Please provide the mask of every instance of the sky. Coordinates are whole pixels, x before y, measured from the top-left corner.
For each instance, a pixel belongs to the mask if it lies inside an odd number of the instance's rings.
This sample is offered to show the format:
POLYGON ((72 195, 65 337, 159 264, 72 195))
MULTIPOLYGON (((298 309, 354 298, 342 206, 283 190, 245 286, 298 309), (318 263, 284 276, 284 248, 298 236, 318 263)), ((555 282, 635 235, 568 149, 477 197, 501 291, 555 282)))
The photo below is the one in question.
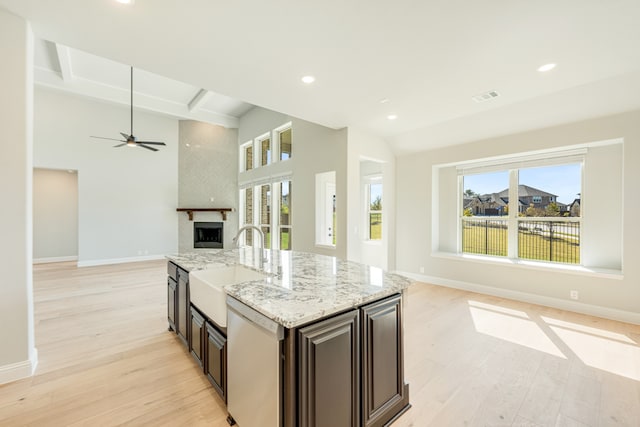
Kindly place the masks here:
MULTIPOLYGON (((519 174, 519 184, 527 185, 549 193, 557 195, 558 201, 565 204, 569 204, 579 197, 578 193, 581 193, 581 164, 568 164, 570 165, 551 166, 532 168, 520 169, 519 174)), ((464 190, 470 189, 477 193, 481 194, 496 193, 508 188, 509 175, 508 171, 473 175, 466 175, 464 178, 464 190)))

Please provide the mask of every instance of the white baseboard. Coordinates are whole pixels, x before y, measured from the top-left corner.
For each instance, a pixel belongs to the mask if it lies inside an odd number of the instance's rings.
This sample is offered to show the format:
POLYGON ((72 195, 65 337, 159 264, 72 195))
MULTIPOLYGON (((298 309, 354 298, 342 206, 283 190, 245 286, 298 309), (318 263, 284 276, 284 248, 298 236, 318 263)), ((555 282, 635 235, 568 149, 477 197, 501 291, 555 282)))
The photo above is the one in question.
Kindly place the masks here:
POLYGON ((50 257, 33 259, 33 264, 37 264, 52 263, 62 262, 77 261, 79 257, 75 256, 66 256, 62 257, 50 257))
POLYGON ((33 348, 30 359, 8 365, 0 366, 0 385, 29 377, 33 375, 37 366, 38 360, 38 356, 37 349, 33 348))
POLYGON ((578 302, 517 291, 472 283, 413 273, 398 271, 398 273, 415 280, 421 282, 478 293, 491 295, 509 299, 551 307, 609 319, 640 325, 640 313, 627 311, 606 307, 587 304, 578 302))
POLYGON ((96 266, 105 265, 127 263, 144 261, 165 259, 165 255, 144 255, 146 256, 127 257, 123 258, 107 259, 90 260, 82 261, 78 261, 77 265, 80 267, 96 266))

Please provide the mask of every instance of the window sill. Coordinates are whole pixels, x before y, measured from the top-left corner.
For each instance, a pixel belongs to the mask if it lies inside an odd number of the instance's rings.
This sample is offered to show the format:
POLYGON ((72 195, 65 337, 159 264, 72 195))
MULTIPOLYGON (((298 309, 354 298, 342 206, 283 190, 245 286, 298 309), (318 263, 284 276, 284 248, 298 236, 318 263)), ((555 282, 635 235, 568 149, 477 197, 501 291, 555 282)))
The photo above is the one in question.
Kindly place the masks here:
POLYGON ((573 265, 568 265, 535 261, 488 256, 467 254, 461 254, 446 252, 433 252, 432 256, 436 258, 451 259, 468 261, 486 264, 488 263, 492 264, 512 266, 519 268, 538 270, 550 270, 564 273, 621 280, 625 277, 621 270, 597 268, 573 265))
POLYGON ((317 243, 316 242, 315 247, 319 248, 335 250, 336 249, 336 245, 326 244, 317 243))

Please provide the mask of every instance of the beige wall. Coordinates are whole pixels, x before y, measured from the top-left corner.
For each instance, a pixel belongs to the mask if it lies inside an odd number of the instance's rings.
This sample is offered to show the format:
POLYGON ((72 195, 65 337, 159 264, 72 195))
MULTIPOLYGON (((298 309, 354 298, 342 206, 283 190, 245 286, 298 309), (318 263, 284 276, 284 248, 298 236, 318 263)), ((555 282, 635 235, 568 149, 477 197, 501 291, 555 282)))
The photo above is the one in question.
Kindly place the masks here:
POLYGON ((34 262, 51 262, 77 259, 78 253, 78 174, 74 171, 43 169, 36 168, 33 172, 33 254, 34 262))
POLYGON ((32 272, 32 153, 33 99, 33 35, 27 22, 0 9, 0 55, 2 62, 0 69, 0 194, 2 198, 2 207, 0 211, 0 267, 3 275, 0 287, 0 372, 0 384, 31 375, 37 363, 37 355, 34 344, 32 272))
POLYGON ((570 124, 399 157, 397 163, 397 269, 432 282, 511 297, 569 309, 640 322, 640 264, 636 261, 639 255, 637 244, 640 239, 640 224, 633 220, 640 208, 636 187, 640 180, 640 129, 637 125, 640 120, 640 111, 628 113, 570 124), (449 241, 441 234, 452 233, 453 228, 441 225, 447 222, 441 218, 450 214, 442 205, 443 198, 436 193, 455 193, 446 182, 448 174, 433 166, 464 161, 610 140, 621 139, 625 142, 617 148, 591 148, 585 164, 585 196, 591 193, 594 197, 585 200, 584 223, 584 242, 597 252, 586 255, 593 267, 617 267, 612 258, 622 257, 622 272, 617 274, 584 274, 555 269, 524 267, 520 265, 476 262, 458 257, 444 257, 438 252, 452 252, 451 247, 440 243, 449 241), (588 240, 598 236, 601 240, 604 236, 597 229, 606 226, 611 228, 608 238, 598 244, 588 240), (578 302, 569 300, 569 290, 578 290, 581 298, 578 302), (611 207, 603 217, 604 210, 594 208, 593 203, 611 207))
MULTIPOLYGON (((227 214, 227 219, 224 223, 224 248, 232 248, 231 241, 238 229, 238 199, 237 182, 238 160, 238 129, 231 129, 195 121, 184 120, 179 123, 179 186, 178 203, 180 207, 200 207, 231 208, 235 211, 227 214)), ((179 252, 193 251, 193 221, 189 221, 186 213, 180 213, 178 218, 179 252)), ((194 221, 217 222, 222 221, 222 214, 215 212, 194 213, 194 221)))

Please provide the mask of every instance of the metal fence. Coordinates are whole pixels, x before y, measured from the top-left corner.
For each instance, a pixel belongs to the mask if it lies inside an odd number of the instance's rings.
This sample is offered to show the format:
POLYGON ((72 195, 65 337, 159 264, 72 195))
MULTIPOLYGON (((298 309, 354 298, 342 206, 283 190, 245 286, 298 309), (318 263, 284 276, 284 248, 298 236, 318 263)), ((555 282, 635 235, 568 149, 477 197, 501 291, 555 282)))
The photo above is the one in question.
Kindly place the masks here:
MULTIPOLYGON (((539 260, 571 264, 580 264, 580 221, 573 219, 541 219, 531 220, 518 218, 518 258, 524 259, 539 260)), ((508 256, 508 223, 506 219, 474 217, 470 218, 464 217, 462 221, 462 252, 500 256, 508 256)))
POLYGON ((580 221, 528 220, 519 220, 518 225, 518 257, 526 259, 541 260, 572 264, 580 264, 580 221))
POLYGON ((470 218, 465 218, 462 222, 462 251, 468 253, 483 254, 501 256, 507 256, 508 246, 508 227, 507 220, 498 219, 470 218))

